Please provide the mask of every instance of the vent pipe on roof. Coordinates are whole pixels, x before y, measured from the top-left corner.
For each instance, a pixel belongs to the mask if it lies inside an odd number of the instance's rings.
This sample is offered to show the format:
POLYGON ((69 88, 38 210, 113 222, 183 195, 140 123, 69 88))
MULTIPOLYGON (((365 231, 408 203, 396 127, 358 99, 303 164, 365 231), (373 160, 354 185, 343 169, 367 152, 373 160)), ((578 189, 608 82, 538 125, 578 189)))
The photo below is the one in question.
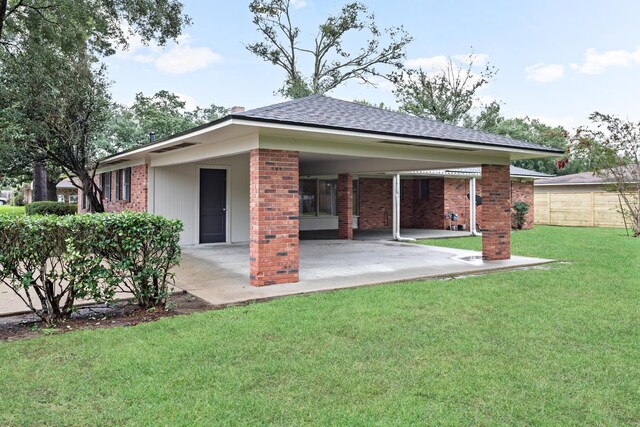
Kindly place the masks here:
POLYGON ((245 108, 241 106, 234 106, 231 108, 231 112, 232 114, 236 113, 240 113, 245 112, 245 108))
POLYGON ((153 131, 152 130, 149 134, 149 141, 150 143, 154 143, 155 141, 155 132, 153 131))

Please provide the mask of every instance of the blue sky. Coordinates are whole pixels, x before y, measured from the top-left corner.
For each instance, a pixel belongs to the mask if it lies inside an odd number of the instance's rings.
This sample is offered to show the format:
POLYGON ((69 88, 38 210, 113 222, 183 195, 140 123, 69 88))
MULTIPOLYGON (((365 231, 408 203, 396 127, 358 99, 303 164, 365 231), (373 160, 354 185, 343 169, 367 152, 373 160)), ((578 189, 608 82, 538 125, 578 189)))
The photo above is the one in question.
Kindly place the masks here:
MULTIPOLYGON (((438 67, 443 58, 468 54, 472 50, 478 55, 476 63, 487 61, 500 70, 494 80, 479 93, 484 100, 500 100, 505 117, 528 116, 538 118, 552 125, 559 124, 571 127, 586 123, 588 114, 596 110, 636 121, 640 120, 640 29, 637 22, 640 11, 640 2, 628 1, 478 1, 364 0, 374 14, 379 27, 402 26, 415 38, 406 51, 408 64, 438 67)), ((186 11, 193 19, 193 24, 186 28, 179 44, 171 44, 163 49, 143 46, 133 39, 129 50, 107 59, 115 101, 131 103, 137 91, 149 96, 162 88, 181 95, 190 106, 215 104, 229 107, 235 105, 253 108, 282 101, 274 92, 282 85, 284 74, 280 69, 253 56, 243 45, 260 40, 248 9, 249 1, 184 0, 186 11)), ((330 14, 336 14, 345 1, 295 0, 294 21, 301 29, 301 47, 316 34, 318 25, 330 14)), ((327 94, 345 100, 361 99, 395 105, 389 85, 382 84, 375 88, 352 82, 327 94)), ((357 36, 346 43, 357 46, 357 36)), ((305 69, 303 57, 299 64, 305 69)))

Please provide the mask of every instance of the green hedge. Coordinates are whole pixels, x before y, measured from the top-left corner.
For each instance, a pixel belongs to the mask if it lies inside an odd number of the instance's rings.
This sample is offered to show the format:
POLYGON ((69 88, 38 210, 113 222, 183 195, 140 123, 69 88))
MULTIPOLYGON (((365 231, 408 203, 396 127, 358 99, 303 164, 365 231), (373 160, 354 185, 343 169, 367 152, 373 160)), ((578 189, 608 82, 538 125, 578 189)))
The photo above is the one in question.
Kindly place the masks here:
POLYGON ((69 204, 61 202, 49 201, 40 201, 36 202, 32 202, 26 206, 25 211, 27 215, 56 215, 60 216, 69 215, 75 215, 78 209, 76 204, 69 204))
POLYGON ((16 216, 0 215, 0 281, 9 287, 22 299, 26 306, 48 324, 67 318, 73 313, 77 299, 91 298, 99 302, 112 300, 116 292, 131 292, 141 307, 148 308, 165 304, 169 286, 173 281, 172 267, 178 264, 180 259, 179 234, 182 229, 182 222, 148 214, 127 212, 87 215, 61 216, 50 215, 38 216, 16 216))

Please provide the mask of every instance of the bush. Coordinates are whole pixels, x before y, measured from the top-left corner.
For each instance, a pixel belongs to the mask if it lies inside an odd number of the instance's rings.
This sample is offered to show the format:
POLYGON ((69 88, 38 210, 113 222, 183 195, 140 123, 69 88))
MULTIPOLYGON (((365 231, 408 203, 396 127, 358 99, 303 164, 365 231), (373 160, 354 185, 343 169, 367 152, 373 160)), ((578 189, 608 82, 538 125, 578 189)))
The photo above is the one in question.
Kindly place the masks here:
POLYGON ((117 290, 131 292, 140 306, 145 308, 165 304, 169 285, 173 280, 172 267, 178 264, 180 256, 179 233, 182 229, 180 221, 166 219, 155 215, 135 213, 58 216, 52 215, 15 217, 0 215, 0 281, 6 284, 21 298, 28 308, 49 325, 67 318, 73 313, 75 300, 89 297, 99 302, 112 300, 117 290))
POLYGON ((173 283, 174 275, 170 270, 179 263, 181 252, 178 244, 179 234, 183 227, 179 220, 170 220, 160 216, 143 213, 124 212, 119 214, 99 214, 91 216, 97 240, 92 249, 108 263, 112 276, 117 278, 119 291, 132 293, 140 307, 147 308, 165 305, 169 284, 173 283))
POLYGON ((526 221, 526 216, 529 210, 530 204, 522 201, 518 201, 513 204, 512 208, 515 212, 515 221, 517 229, 522 229, 526 221))
POLYGON ((77 205, 73 204, 68 204, 63 202, 45 201, 40 201, 36 202, 32 202, 26 206, 25 211, 27 215, 58 215, 56 216, 75 215, 77 212, 77 205))
MULTIPOLYGON (((49 325, 72 315, 76 298, 90 298, 101 301, 105 287, 98 278, 102 270, 102 277, 106 276, 103 267, 92 270, 83 265, 69 262, 69 236, 82 240, 84 235, 78 235, 77 223, 71 220, 74 217, 44 216, 29 217, 25 216, 9 216, 1 215, 0 220, 0 280, 7 285, 19 296, 29 309, 49 325)), ((94 264, 100 266, 100 261, 93 260, 94 264)), ((92 258, 90 254, 86 258, 92 258)))

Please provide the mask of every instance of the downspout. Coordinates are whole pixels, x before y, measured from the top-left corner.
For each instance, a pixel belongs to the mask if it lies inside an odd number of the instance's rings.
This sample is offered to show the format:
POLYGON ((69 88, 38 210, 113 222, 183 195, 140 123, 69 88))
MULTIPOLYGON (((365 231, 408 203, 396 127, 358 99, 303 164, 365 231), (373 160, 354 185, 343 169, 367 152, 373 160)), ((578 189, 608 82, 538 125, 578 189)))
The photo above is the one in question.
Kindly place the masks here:
POLYGON ((400 192, 401 192, 400 188, 401 182, 400 175, 396 174, 393 176, 392 189, 392 209, 393 213, 392 217, 393 227, 393 240, 401 242, 415 242, 417 239, 409 238, 405 238, 401 237, 400 232, 400 192))
POLYGON ((470 205, 470 230, 472 236, 482 236, 482 233, 476 229, 476 222, 477 214, 476 207, 477 209, 476 202, 476 177, 472 177, 470 180, 469 191, 470 195, 469 199, 470 205))

